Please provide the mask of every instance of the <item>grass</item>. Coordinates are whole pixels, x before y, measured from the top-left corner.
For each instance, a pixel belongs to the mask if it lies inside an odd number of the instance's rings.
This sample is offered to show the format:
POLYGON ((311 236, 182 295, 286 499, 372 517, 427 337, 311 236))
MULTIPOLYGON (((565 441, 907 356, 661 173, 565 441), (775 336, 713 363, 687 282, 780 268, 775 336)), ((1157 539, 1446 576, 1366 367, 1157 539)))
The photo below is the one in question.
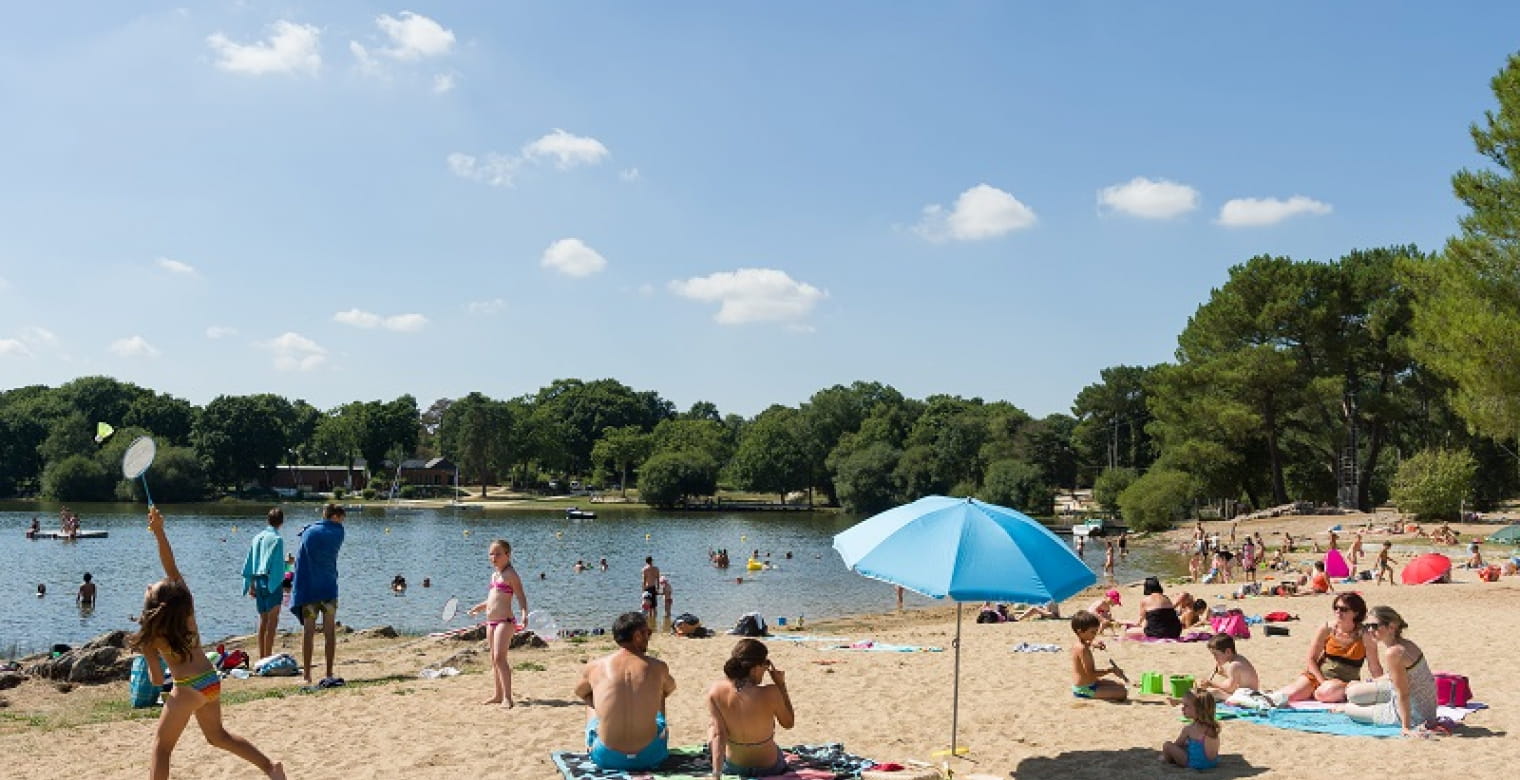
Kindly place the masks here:
POLYGON ((545 665, 531 661, 525 661, 514 665, 512 668, 516 671, 530 671, 539 672, 548 670, 545 665))

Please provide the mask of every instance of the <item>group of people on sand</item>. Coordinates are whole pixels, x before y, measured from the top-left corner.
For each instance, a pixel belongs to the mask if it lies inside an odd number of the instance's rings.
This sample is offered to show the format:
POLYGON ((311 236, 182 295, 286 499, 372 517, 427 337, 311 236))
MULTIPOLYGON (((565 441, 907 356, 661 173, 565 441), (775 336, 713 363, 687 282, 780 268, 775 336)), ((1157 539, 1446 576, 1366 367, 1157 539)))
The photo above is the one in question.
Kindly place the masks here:
MULTIPOLYGON (((1410 626, 1392 606, 1368 607, 1361 594, 1349 592, 1335 594, 1331 616, 1316 632, 1307 649, 1303 671, 1277 690, 1265 692, 1255 666, 1236 648, 1235 638, 1226 633, 1215 634, 1206 644, 1213 661, 1213 672, 1180 700, 1184 717, 1191 721, 1177 739, 1162 746, 1162 761, 1196 769, 1208 769, 1218 764, 1219 730, 1215 714, 1215 703, 1245 696, 1247 701, 1278 707, 1301 701, 1330 703, 1333 709, 1360 723, 1400 726, 1405 736, 1418 732, 1437 716, 1436 682, 1423 649, 1404 635, 1410 626)), ((1070 626, 1078 641, 1070 650, 1075 698, 1120 701, 1128 698, 1128 676, 1109 658, 1107 667, 1098 667, 1092 651, 1106 649, 1098 634, 1111 619, 1094 610, 1081 610, 1071 617, 1070 626)), ((1178 615, 1154 578, 1149 578, 1141 610, 1148 628, 1170 634, 1178 615)), ((1118 604, 1117 594, 1111 590, 1102 601, 1118 604)))
MULTIPOLYGON (((619 616, 612 625, 612 636, 619 649, 587 663, 573 693, 587 705, 586 743, 591 760, 602 769, 631 772, 656 768, 668 755, 670 727, 666 719, 666 702, 678 686, 667 664, 647 654, 653 630, 642 613, 632 612, 619 616)), ((788 771, 786 760, 775 739, 776 726, 790 729, 796 720, 783 671, 770 662, 766 645, 756 639, 739 639, 723 666, 722 675, 705 693, 709 719, 707 732, 714 780, 726 773, 747 777, 778 775, 788 771)))

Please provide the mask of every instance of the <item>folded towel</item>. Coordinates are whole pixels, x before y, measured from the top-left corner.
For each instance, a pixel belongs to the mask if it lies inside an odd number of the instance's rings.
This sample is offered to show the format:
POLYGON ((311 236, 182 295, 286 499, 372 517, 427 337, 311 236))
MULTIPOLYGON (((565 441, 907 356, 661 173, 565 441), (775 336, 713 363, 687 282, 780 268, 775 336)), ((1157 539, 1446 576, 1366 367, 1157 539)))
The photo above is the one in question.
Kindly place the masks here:
POLYGON ((1012 652, 1021 653, 1050 652, 1059 652, 1062 650, 1061 645, 1021 642, 1012 647, 1012 652))

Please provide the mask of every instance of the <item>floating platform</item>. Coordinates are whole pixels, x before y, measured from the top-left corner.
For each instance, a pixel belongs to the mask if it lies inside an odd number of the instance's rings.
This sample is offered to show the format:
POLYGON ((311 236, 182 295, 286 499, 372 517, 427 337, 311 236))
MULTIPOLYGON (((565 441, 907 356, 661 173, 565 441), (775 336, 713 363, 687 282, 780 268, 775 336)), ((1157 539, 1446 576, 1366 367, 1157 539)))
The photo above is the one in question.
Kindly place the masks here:
POLYGON ((96 539, 108 537, 108 532, 104 530, 81 530, 77 532, 71 537, 60 531, 54 530, 40 530, 30 538, 41 539, 96 539))

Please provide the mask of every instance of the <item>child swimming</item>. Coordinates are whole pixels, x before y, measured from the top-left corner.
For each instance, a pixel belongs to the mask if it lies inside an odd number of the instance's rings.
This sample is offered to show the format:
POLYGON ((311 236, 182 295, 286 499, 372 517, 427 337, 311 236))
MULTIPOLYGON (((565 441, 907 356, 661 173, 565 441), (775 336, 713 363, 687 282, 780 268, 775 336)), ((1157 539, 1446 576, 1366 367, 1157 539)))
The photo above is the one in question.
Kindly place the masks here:
POLYGON ((164 529, 164 519, 156 507, 150 507, 148 527, 156 538, 159 557, 165 574, 163 579, 148 586, 140 622, 141 630, 130 639, 131 647, 143 653, 150 678, 156 684, 163 685, 160 658, 167 662, 175 684, 166 697, 155 737, 151 762, 151 777, 158 780, 169 777, 170 760, 178 739, 193 714, 209 744, 230 752, 255 765, 270 778, 284 779, 282 764, 272 761, 247 739, 227 731, 223 725, 220 699, 220 677, 202 652, 194 611, 193 597, 178 568, 164 529))
POLYGON ((508 652, 513 634, 518 626, 512 614, 512 602, 514 594, 525 620, 528 612, 525 590, 518 574, 511 564, 511 546, 506 540, 498 539, 489 544, 488 555, 492 569, 486 600, 470 608, 467 613, 472 616, 484 611, 486 615, 487 640, 493 666, 494 688, 493 696, 481 703, 486 704, 500 704, 507 708, 514 707, 511 695, 511 668, 508 658, 508 652))

